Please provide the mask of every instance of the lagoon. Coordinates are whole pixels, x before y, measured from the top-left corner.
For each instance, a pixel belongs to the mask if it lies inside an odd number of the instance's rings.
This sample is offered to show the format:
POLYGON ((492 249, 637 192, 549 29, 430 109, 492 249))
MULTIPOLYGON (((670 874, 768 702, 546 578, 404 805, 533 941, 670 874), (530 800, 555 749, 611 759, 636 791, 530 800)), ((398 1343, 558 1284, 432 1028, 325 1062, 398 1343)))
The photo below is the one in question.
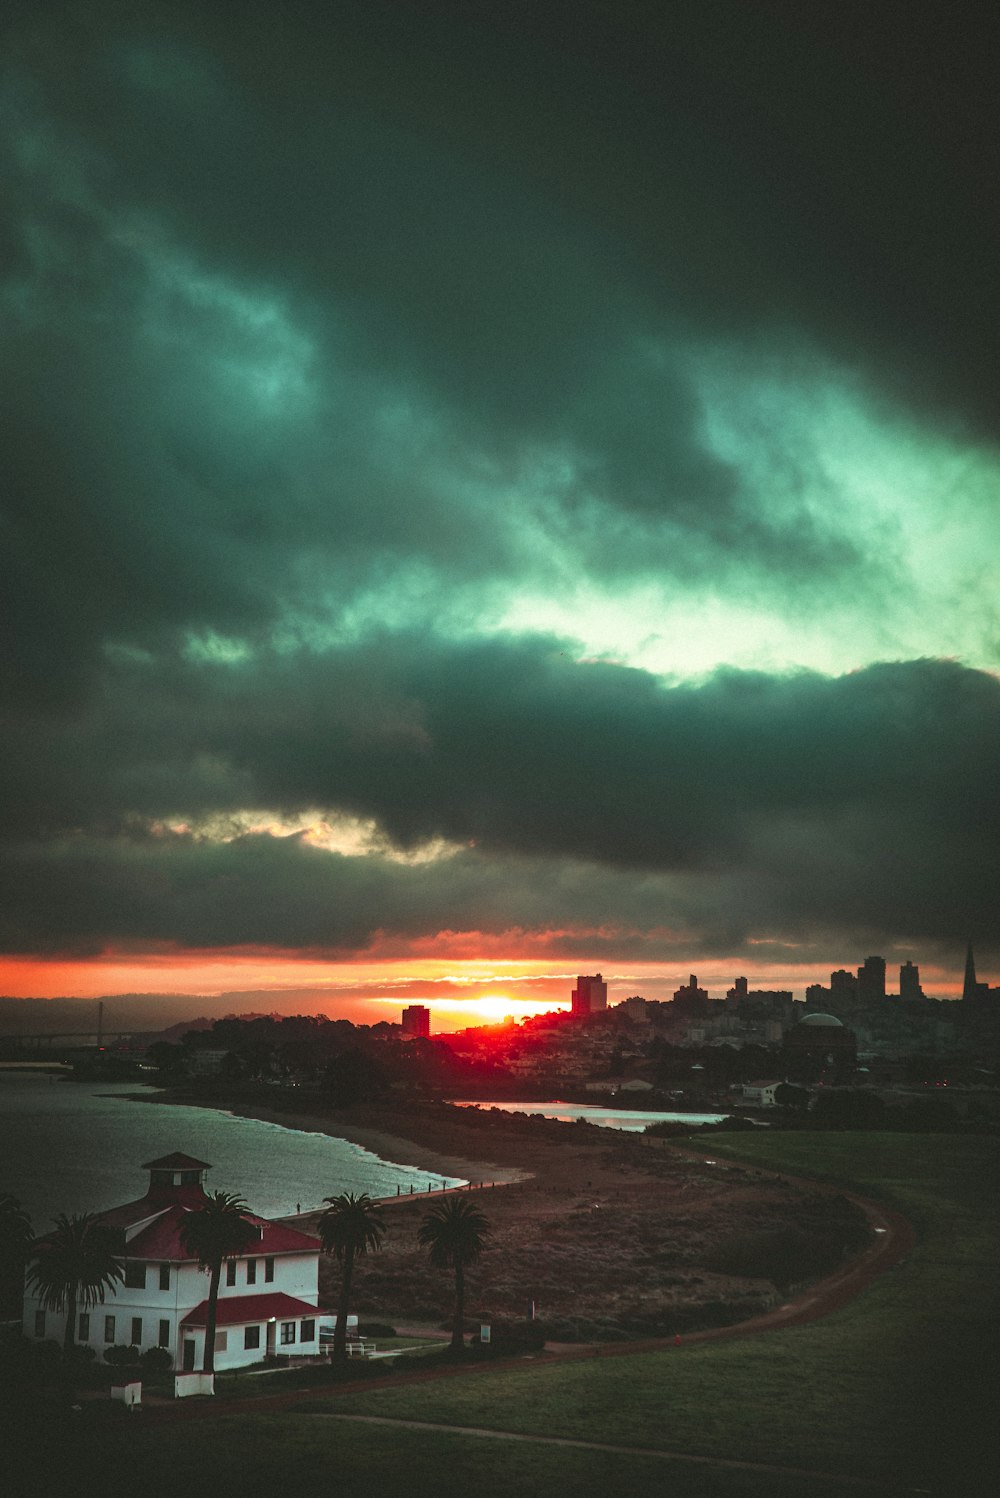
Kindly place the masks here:
POLYGON ((718 1123, 730 1115, 722 1113, 700 1113, 644 1110, 613 1109, 597 1105, 565 1103, 557 1100, 541 1102, 513 1102, 489 1100, 476 1102, 455 1100, 455 1105, 461 1107, 496 1108, 506 1112, 540 1115, 561 1121, 574 1121, 581 1119, 597 1126, 631 1132, 642 1132, 650 1124, 665 1121, 676 1121, 694 1125, 718 1123))

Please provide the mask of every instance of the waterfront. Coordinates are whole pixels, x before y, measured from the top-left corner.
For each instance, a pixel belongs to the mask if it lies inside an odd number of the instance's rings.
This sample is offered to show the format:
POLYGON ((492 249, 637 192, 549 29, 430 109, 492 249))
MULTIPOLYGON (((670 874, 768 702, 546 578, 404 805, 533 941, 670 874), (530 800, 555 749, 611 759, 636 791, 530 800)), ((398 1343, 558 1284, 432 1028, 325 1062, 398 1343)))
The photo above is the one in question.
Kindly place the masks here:
POLYGON ((157 1089, 130 1083, 71 1083, 44 1074, 0 1071, 0 1192, 10 1192, 26 1205, 37 1230, 44 1230, 55 1214, 98 1210, 142 1196, 148 1181, 141 1164, 176 1149, 211 1163, 208 1188, 237 1192, 264 1216, 279 1216, 323 1206, 323 1198, 346 1190, 377 1196, 461 1184, 461 1179, 387 1161, 356 1144, 324 1134, 193 1105, 156 1105, 157 1089), (132 1101, 145 1094, 151 1102, 132 1101))
POLYGON ((496 1108, 505 1112, 540 1115, 560 1121, 571 1121, 583 1120, 600 1127, 632 1132, 642 1132, 650 1124, 667 1121, 677 1121, 694 1125, 719 1123, 729 1114, 617 1109, 599 1105, 566 1103, 558 1100, 521 1102, 476 1101, 456 1100, 456 1107, 496 1108))

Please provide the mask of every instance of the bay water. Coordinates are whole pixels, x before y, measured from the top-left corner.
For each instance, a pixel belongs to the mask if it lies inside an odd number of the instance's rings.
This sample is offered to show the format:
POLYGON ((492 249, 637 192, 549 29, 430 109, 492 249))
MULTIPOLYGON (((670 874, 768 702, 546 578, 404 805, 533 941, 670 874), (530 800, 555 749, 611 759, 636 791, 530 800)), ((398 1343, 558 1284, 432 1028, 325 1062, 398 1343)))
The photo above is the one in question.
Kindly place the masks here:
POLYGON ((74 1083, 43 1073, 0 1069, 0 1192, 14 1194, 29 1211, 36 1233, 47 1230, 55 1214, 98 1211, 141 1198, 149 1182, 141 1164, 177 1150, 211 1164, 205 1187, 234 1192, 265 1218, 323 1207, 324 1198, 349 1191, 381 1197, 463 1184, 460 1180, 389 1162, 348 1141, 201 1107, 132 1101, 130 1095, 156 1097, 156 1090, 133 1083, 74 1083))

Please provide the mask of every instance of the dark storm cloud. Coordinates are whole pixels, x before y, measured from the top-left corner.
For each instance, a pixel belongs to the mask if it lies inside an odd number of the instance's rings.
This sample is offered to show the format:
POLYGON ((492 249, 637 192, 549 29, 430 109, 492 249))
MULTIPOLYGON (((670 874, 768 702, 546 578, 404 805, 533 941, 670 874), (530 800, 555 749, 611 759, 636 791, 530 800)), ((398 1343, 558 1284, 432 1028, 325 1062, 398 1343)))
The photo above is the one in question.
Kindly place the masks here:
MULTIPOLYGON (((838 521, 834 494, 821 517, 799 498, 793 473, 780 510, 708 447, 687 360, 693 340, 797 338, 862 359, 877 382, 925 369, 908 344, 931 343, 949 405, 967 391, 947 353, 979 280, 955 258, 948 319, 939 315, 911 246, 931 235, 926 193, 904 193, 910 157, 895 157, 904 132, 940 190, 941 169, 904 83, 924 41, 918 24, 899 42, 895 87, 879 87, 887 59, 878 44, 862 60, 850 21, 834 36, 790 10, 737 7, 611 13, 597 5, 513 10, 332 5, 317 30, 314 10, 248 6, 235 27, 210 6, 71 9, 47 26, 32 11, 14 31, 5 95, 10 196, 2 419, 14 436, 3 483, 9 500, 8 677, 42 701, 81 686, 107 639, 147 647, 192 628, 251 635, 315 613, 337 616, 368 588, 419 573, 452 587, 546 580, 533 533, 544 528, 570 570, 734 586, 737 574, 761 593, 865 587, 882 570, 838 521), (907 270, 919 317, 894 310, 907 270), (887 218, 897 252, 887 265, 887 218), (851 284, 850 310, 833 294, 851 284)), ((961 197, 978 170, 971 146, 936 222, 942 255, 975 212, 961 197)))
POLYGON ((367 5, 218 7, 135 5, 14 7, 2 92, 6 208, 0 243, 0 402, 4 569, 5 937, 9 950, 88 950, 113 940, 355 949, 384 933, 600 928, 604 951, 631 950, 675 926, 712 949, 837 926, 927 936, 997 929, 987 893, 996 832, 997 680, 954 664, 920 660, 829 677, 718 672, 693 685, 605 664, 576 665, 557 640, 470 639, 513 598, 653 579, 696 620, 705 594, 816 616, 847 601, 863 615, 907 594, 876 500, 898 480, 875 473, 861 522, 774 406, 741 410, 730 422, 749 450, 766 427, 769 455, 757 467, 709 440, 704 368, 781 369, 788 396, 840 362, 874 410, 907 407, 931 432, 996 434, 992 233, 984 211, 995 184, 983 12, 961 5, 905 26, 843 6, 367 5), (197 836, 155 827, 260 809, 279 815, 328 810, 373 819, 388 844, 407 850, 439 837, 471 848, 423 865, 328 854, 298 838, 197 836))
POLYGON ((784 678, 724 671, 699 684, 666 685, 646 673, 608 665, 572 663, 551 641, 454 645, 397 638, 378 645, 248 665, 181 665, 173 673, 121 667, 101 709, 81 718, 72 733, 39 718, 24 719, 6 744, 10 785, 8 942, 35 941, 48 926, 98 937, 144 937, 223 945, 263 939, 293 946, 364 944, 378 930, 608 927, 636 931, 680 925, 708 943, 733 948, 755 934, 788 935, 836 925, 942 939, 955 930, 995 931, 991 870, 1000 824, 994 768, 1000 721, 1000 687, 994 677, 940 661, 884 665, 833 679, 806 672, 784 678), (263 807, 273 814, 346 813, 374 821, 391 847, 414 850, 441 838, 468 851, 413 866, 381 854, 345 859, 291 838, 243 837, 227 843, 147 829, 165 821, 177 825, 263 807))

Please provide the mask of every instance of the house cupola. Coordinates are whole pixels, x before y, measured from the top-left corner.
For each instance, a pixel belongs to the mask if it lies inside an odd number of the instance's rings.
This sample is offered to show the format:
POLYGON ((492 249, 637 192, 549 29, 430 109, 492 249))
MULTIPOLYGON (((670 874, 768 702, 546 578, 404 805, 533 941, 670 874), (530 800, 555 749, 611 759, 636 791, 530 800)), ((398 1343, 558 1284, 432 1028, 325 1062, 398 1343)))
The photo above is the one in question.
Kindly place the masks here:
POLYGON ((209 1164, 179 1152, 174 1152, 143 1165, 142 1169, 149 1171, 149 1185, 146 1194, 148 1198, 163 1202, 172 1201, 188 1202, 201 1199, 205 1195, 204 1180, 206 1172, 211 1168, 209 1164))

